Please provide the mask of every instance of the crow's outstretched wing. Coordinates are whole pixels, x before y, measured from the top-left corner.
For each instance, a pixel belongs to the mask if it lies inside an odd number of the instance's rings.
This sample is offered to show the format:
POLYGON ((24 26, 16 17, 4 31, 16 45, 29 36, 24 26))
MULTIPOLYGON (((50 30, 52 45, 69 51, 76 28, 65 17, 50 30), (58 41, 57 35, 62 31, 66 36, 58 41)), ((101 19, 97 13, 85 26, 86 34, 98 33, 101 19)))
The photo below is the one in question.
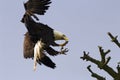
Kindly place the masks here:
POLYGON ((25 10, 28 11, 33 14, 44 15, 44 14, 46 11, 47 9, 48 11, 49 5, 51 2, 50 0, 30 0, 25 3, 24 4, 25 10))

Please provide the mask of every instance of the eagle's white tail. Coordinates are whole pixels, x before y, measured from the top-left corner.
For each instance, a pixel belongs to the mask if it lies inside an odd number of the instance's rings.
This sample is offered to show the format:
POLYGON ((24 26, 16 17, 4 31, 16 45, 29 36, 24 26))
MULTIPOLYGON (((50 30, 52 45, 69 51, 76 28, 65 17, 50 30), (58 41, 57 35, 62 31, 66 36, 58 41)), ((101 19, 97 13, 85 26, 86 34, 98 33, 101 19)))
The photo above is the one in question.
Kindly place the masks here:
POLYGON ((37 60, 41 58, 42 47, 42 43, 43 42, 39 41, 35 44, 34 51, 34 68, 33 66, 34 72, 36 70, 37 62, 37 60))

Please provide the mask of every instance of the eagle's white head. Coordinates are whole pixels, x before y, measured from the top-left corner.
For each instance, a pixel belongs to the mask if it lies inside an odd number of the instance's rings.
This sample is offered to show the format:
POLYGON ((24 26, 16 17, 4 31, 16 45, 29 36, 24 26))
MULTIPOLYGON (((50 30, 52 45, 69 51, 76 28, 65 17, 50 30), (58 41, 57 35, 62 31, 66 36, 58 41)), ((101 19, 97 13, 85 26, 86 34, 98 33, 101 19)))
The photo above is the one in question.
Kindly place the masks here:
POLYGON ((63 33, 56 30, 54 30, 54 36, 55 40, 63 40, 68 41, 68 39, 64 33, 63 35, 63 33))
POLYGON ((59 44, 60 47, 61 45, 63 49, 63 45, 64 47, 68 42, 68 37, 64 34, 63 33, 56 30, 54 30, 54 35, 55 41, 58 40, 64 40, 66 41, 62 44, 59 44))

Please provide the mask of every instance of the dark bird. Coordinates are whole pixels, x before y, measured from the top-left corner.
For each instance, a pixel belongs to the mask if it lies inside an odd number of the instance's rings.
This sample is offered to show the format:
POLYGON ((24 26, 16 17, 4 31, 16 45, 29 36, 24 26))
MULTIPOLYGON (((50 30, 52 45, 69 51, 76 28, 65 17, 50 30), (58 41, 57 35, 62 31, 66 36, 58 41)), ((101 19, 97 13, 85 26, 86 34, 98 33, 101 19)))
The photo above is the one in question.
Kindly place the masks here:
POLYGON ((30 16, 32 16, 37 20, 39 20, 35 14, 41 15, 45 15, 44 14, 49 7, 48 4, 52 3, 49 1, 51 0, 30 0, 25 3, 24 4, 25 9, 26 11, 21 21, 22 22, 24 23, 28 31, 25 35, 24 44, 24 57, 27 58, 33 58, 34 60, 34 70, 36 70, 36 66, 38 62, 40 64, 42 63, 47 66, 53 68, 55 68, 55 63, 53 62, 52 61, 45 53, 45 51, 49 54, 53 56, 54 56, 60 53, 64 54, 69 50, 65 49, 63 51, 63 46, 65 46, 68 42, 68 38, 62 33, 53 29, 47 25, 43 24, 39 22, 35 22, 33 18, 30 16), (56 51, 51 47, 49 46, 61 46, 61 50, 60 52, 56 51), (55 41, 57 40, 64 40, 66 41, 62 44, 57 44, 55 41))
MULTIPOLYGON (((31 16, 25 14, 24 17, 24 22, 26 27, 28 31, 28 35, 29 35, 32 42, 33 44, 34 42, 34 50, 33 50, 34 52, 34 71, 36 68, 36 62, 39 61, 39 62, 44 58, 39 57, 43 55, 45 49, 48 53, 48 54, 53 55, 57 55, 59 53, 63 53, 63 54, 68 51, 66 49, 61 51, 62 52, 58 52, 54 51, 55 50, 51 48, 50 45, 55 46, 60 46, 62 47, 66 45, 68 41, 68 38, 62 33, 51 28, 47 25, 45 25, 41 23, 36 22, 33 20, 31 16), (62 44, 58 44, 54 41, 56 40, 66 40, 66 42, 62 44)), ((49 65, 45 65, 48 66, 50 67, 52 65, 47 64, 49 65)), ((33 49, 33 47, 31 48, 33 49)), ((25 49, 24 51, 26 51, 25 49)))

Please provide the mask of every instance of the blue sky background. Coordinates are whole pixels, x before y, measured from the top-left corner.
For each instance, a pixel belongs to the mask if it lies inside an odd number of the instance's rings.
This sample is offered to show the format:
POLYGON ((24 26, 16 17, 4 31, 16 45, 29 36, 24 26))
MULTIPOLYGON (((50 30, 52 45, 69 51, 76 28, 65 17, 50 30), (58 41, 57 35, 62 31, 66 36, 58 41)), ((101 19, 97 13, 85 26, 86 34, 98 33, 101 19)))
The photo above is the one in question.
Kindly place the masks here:
MULTIPOLYGON (((50 57, 56 64, 56 69, 51 69, 43 65, 41 66, 37 65, 37 70, 35 73, 33 70, 33 60, 29 59, 27 59, 27 60, 23 58, 23 43, 24 33, 27 31, 24 25, 20 21, 24 13, 23 1, 24 2, 26 1, 24 0, 2 0, 0 3, 0 79, 3 80, 96 80, 89 75, 91 75, 86 68, 88 64, 92 65, 93 72, 94 71, 104 76, 106 76, 107 80, 112 80, 112 78, 102 70, 97 69, 97 66, 89 62, 85 62, 80 59, 80 58, 83 54, 83 50, 84 51, 90 52, 90 55, 97 59, 100 59, 98 48, 97 46, 103 46, 104 50, 111 49, 111 53, 107 56, 112 56, 111 62, 108 64, 115 69, 116 69, 117 64, 120 60, 120 50, 117 46, 110 42, 110 38, 108 37, 107 32, 111 32, 114 35, 120 35, 120 0, 52 0, 52 4, 51 4, 49 9, 45 15, 43 16, 39 16, 41 22, 48 25, 53 28, 66 34, 69 38, 69 44, 65 47, 69 47, 69 52, 65 55, 61 55, 54 57, 50 57)), ((118 40, 120 40, 120 37, 118 37, 118 40)))

